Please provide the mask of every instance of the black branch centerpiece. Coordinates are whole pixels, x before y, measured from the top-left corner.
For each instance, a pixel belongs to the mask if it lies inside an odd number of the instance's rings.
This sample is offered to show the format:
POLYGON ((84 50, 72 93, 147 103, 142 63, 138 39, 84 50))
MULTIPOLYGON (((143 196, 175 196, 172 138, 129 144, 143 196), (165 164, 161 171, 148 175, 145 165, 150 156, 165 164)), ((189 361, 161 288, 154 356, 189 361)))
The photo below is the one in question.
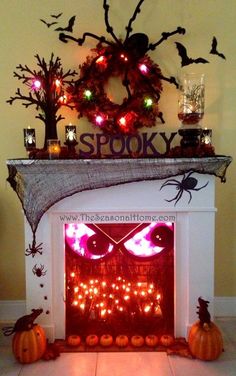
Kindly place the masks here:
POLYGON ((31 106, 35 106, 37 111, 39 111, 36 117, 45 123, 45 136, 44 149, 46 149, 48 139, 57 139, 57 123, 65 117, 57 113, 63 105, 72 109, 74 108, 71 97, 68 93, 68 88, 73 84, 73 77, 78 73, 73 70, 63 71, 60 57, 54 57, 54 54, 52 53, 48 64, 44 58, 40 58, 38 54, 35 56, 39 70, 32 69, 27 65, 19 65, 15 68, 18 70, 14 72, 14 77, 15 77, 28 87, 29 93, 24 95, 18 87, 15 94, 6 102, 12 105, 17 100, 21 101, 23 106, 27 108, 31 106))

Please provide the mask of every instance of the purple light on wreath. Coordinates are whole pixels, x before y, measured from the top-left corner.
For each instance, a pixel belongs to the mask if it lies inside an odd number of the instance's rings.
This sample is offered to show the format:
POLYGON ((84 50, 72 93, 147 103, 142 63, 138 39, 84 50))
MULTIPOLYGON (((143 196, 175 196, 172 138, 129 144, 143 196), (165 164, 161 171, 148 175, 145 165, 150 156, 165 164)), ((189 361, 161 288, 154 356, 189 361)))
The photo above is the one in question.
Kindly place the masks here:
POLYGON ((101 126, 103 125, 104 121, 105 120, 103 116, 99 115, 98 114, 95 118, 96 125, 101 126))
POLYGON ((147 74, 149 70, 148 71, 148 67, 144 64, 140 64, 139 66, 139 70, 144 74, 147 74))

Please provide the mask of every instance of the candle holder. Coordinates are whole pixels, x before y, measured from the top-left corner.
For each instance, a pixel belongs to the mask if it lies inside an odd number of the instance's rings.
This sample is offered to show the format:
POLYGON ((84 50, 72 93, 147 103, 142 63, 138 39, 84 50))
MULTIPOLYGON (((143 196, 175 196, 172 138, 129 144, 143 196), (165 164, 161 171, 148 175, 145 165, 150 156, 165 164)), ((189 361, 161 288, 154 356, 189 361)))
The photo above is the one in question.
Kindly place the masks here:
POLYGON ((66 140, 64 144, 68 147, 68 150, 69 154, 75 154, 75 146, 78 144, 77 139, 76 130, 76 126, 71 124, 66 126, 65 127, 65 138, 66 140))
POLYGON ((24 129, 23 128, 24 138, 24 145, 27 151, 30 151, 36 147, 36 140, 35 129, 29 127, 24 129))
POLYGON ((205 94, 204 74, 189 73, 184 75, 182 81, 180 85, 180 92, 178 104, 178 117, 181 122, 181 127, 178 132, 181 137, 181 147, 194 147, 198 146, 200 141, 199 137, 201 134, 201 125, 200 123, 204 116, 205 94))
POLYGON ((60 154, 61 147, 60 146, 60 141, 57 139, 48 139, 47 142, 47 147, 49 159, 58 159, 60 154))

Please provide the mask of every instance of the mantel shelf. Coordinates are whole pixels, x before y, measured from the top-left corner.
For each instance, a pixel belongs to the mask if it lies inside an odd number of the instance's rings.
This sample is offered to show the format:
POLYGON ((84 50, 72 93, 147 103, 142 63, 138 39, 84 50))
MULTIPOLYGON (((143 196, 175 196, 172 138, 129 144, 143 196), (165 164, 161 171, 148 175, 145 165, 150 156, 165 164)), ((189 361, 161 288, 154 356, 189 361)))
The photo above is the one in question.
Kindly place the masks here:
POLYGON ((89 190, 145 180, 159 180, 183 174, 187 172, 192 171, 202 174, 208 174, 218 176, 224 183, 227 168, 233 159, 228 156, 215 156, 207 158, 166 158, 158 159, 154 158, 148 159, 89 159, 45 160, 11 159, 6 161, 9 172, 8 181, 17 194, 21 202, 26 217, 32 229, 33 233, 35 233, 41 218, 46 211, 54 204, 64 198, 85 190, 89 190))

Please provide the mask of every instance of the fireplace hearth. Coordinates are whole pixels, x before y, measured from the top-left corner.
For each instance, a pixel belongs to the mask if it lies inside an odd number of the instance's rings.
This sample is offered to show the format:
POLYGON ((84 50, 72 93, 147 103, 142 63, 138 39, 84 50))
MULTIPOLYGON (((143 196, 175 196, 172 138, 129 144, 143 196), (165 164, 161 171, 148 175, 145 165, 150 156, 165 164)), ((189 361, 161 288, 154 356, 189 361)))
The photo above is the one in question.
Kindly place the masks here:
MULTIPOLYGON (((41 243, 42 250, 26 256, 26 292, 27 312, 40 307, 45 310, 38 321, 45 329, 49 340, 62 339, 73 333, 83 336, 94 333, 100 336, 110 331, 113 335, 126 334, 130 336, 136 333, 144 335, 170 333, 177 337, 186 337, 189 327, 196 319, 196 306, 199 295, 212 302, 214 297, 214 277, 215 175, 224 180, 227 167, 231 161, 230 157, 217 157, 213 158, 174 160, 125 160, 109 161, 105 160, 51 161, 8 160, 9 181, 21 200, 25 215, 25 246, 28 250, 33 241, 36 247, 41 243), (140 297, 135 300, 135 293, 140 297)), ((210 315, 214 316, 212 303, 210 315)))

